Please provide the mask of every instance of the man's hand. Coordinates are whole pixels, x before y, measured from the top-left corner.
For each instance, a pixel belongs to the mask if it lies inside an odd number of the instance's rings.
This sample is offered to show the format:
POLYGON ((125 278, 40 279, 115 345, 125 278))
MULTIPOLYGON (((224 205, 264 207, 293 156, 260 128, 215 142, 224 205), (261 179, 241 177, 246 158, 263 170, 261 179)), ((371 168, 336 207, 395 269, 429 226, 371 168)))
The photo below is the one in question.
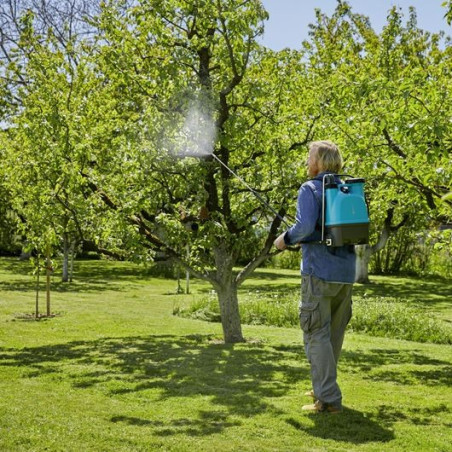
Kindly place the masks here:
POLYGON ((286 249, 286 245, 284 241, 284 237, 286 233, 286 231, 279 236, 277 238, 274 242, 274 245, 277 249, 282 250, 286 249))

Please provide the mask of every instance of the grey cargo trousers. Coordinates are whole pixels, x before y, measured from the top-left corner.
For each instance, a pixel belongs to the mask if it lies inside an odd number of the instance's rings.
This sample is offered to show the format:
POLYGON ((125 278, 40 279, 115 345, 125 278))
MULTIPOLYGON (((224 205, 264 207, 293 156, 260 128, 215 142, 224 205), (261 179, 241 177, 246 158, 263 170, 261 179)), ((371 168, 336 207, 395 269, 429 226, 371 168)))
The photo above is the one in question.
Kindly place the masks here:
POLYGON ((339 408, 342 406, 342 395, 337 382, 337 365, 341 351, 346 327, 351 318, 352 310, 352 284, 327 282, 312 276, 302 275, 301 302, 299 308, 300 325, 303 331, 304 347, 311 369, 311 379, 315 398, 339 408))

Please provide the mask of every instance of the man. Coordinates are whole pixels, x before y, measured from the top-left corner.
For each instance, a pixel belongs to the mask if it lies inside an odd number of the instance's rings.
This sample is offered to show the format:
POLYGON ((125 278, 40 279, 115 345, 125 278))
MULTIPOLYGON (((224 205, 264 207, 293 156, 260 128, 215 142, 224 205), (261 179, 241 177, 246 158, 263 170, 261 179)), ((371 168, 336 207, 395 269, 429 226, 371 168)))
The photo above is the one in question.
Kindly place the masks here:
POLYGON ((310 144, 307 164, 310 180, 303 184, 299 191, 295 224, 275 240, 274 245, 282 251, 287 246, 302 242, 302 258, 301 269, 302 277, 301 300, 299 311, 300 323, 303 333, 305 350, 311 369, 312 390, 305 394, 314 398, 314 404, 302 406, 304 411, 338 413, 342 411, 342 395, 337 382, 337 365, 343 342, 346 327, 351 317, 351 300, 352 288, 355 278, 355 255, 353 246, 329 247, 321 242, 322 178, 325 173, 340 173, 343 162, 338 146, 329 141, 318 141, 310 144))

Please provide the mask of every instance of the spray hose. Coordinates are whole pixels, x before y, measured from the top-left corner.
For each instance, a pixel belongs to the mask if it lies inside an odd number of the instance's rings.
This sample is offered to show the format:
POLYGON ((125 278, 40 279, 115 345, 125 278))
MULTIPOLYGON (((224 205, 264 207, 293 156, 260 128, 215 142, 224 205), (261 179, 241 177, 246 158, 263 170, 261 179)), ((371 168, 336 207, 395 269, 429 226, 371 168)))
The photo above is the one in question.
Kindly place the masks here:
POLYGON ((258 193, 235 172, 219 159, 216 155, 212 153, 212 157, 231 173, 233 175, 260 201, 262 205, 268 209, 288 227, 291 227, 278 212, 264 200, 260 194, 258 193))

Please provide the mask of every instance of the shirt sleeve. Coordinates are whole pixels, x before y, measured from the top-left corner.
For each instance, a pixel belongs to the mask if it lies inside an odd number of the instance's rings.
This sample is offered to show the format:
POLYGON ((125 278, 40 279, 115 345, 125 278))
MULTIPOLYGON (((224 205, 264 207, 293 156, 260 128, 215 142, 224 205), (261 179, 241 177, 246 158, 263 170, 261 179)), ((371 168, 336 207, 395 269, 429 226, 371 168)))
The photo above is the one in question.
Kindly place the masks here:
POLYGON ((310 236, 315 230, 319 215, 319 204, 312 189, 305 184, 300 187, 298 195, 296 214, 296 219, 294 225, 289 228, 284 237, 284 241, 286 245, 293 245, 310 236))

